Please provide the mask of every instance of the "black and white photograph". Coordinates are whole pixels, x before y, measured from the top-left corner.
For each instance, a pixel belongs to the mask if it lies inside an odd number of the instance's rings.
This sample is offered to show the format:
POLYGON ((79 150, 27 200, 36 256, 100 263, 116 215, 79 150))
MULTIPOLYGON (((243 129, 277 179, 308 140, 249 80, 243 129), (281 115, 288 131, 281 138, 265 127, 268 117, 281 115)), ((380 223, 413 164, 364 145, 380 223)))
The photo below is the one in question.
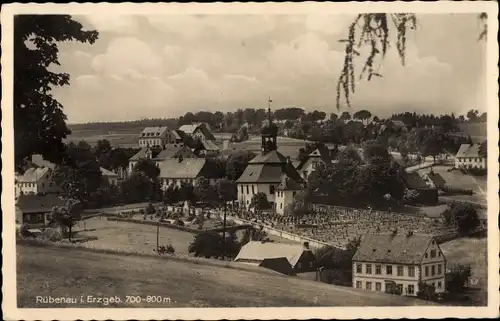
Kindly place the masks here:
POLYGON ((263 319, 442 317, 498 317, 498 108, 498 4, 491 0, 457 3, 347 3, 75 4, 13 4, 2 6, 2 178, 4 314, 6 319, 98 318, 263 319))

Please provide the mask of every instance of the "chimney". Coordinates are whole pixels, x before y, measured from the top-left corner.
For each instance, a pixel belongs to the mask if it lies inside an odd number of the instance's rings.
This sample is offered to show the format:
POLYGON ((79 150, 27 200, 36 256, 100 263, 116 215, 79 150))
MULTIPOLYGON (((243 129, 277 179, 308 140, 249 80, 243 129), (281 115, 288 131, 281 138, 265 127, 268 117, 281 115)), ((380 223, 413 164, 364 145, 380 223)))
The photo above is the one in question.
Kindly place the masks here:
POLYGON ((307 241, 303 243, 304 248, 308 250, 309 250, 309 241, 308 243, 307 241))

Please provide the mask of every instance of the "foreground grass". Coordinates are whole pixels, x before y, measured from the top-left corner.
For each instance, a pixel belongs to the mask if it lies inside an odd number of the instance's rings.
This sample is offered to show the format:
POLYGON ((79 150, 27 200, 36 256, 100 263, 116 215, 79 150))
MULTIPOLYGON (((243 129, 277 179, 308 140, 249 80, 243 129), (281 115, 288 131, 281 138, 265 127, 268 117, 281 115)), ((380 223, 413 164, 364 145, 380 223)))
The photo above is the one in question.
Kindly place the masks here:
POLYGON ((75 249, 49 248, 17 245, 17 286, 19 307, 157 307, 253 307, 306 306, 388 306, 425 305, 430 303, 419 300, 335 286, 304 280, 298 278, 224 268, 158 258, 150 258, 86 252, 75 249), (171 303, 131 303, 111 304, 107 306, 98 303, 88 304, 79 302, 75 305, 36 303, 36 296, 50 296, 55 297, 71 297, 78 298, 89 295, 105 297, 118 296, 125 302, 125 296, 158 296, 170 298, 171 303))

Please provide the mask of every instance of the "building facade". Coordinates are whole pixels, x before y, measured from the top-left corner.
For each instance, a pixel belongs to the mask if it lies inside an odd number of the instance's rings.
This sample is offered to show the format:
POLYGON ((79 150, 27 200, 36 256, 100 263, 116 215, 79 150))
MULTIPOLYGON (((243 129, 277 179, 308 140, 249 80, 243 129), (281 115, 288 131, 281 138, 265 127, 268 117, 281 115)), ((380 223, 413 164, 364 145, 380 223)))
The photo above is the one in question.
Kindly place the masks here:
POLYGON ((276 196, 275 211, 277 214, 284 215, 286 214, 287 207, 291 205, 298 192, 300 192, 304 187, 290 179, 286 176, 284 176, 282 181, 276 189, 276 196))
POLYGON ((147 147, 158 147, 163 149, 168 144, 172 144, 177 143, 178 139, 171 130, 170 130, 165 125, 161 127, 148 127, 144 128, 140 135, 138 140, 138 144, 140 148, 147 147))
POLYGON ((394 294, 410 296, 416 296, 419 290, 419 284, 424 283, 434 286, 436 293, 445 292, 446 260, 439 246, 432 236, 414 235, 380 235, 366 235, 363 239, 353 258, 353 287, 369 291, 384 292, 394 294))
POLYGON ((471 168, 482 169, 487 169, 487 157, 481 156, 479 152, 480 146, 479 144, 462 144, 459 149, 455 157, 455 168, 463 168, 467 169, 471 168))
POLYGON ((55 183, 54 176, 53 177, 54 172, 51 168, 47 167, 33 167, 26 170, 24 174, 17 177, 16 180, 16 193, 19 195, 23 194, 27 195, 31 195, 46 194, 56 193, 60 191, 59 186, 55 183))

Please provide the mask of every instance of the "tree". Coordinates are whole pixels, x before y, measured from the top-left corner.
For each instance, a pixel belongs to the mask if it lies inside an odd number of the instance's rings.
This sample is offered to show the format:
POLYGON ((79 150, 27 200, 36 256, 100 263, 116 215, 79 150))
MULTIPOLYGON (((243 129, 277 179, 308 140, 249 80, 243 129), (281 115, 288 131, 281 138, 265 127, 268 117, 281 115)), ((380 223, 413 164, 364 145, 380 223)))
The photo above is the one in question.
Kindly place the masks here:
POLYGON ((256 156, 253 152, 246 150, 238 150, 231 154, 228 158, 226 164, 226 170, 227 178, 231 180, 237 180, 242 174, 251 159, 252 159, 256 156))
POLYGON ((93 152, 98 160, 100 156, 106 154, 110 152, 112 148, 110 143, 108 140, 104 139, 99 139, 101 140, 98 140, 96 145, 93 150, 93 152))
POLYGON ((428 284, 423 282, 419 282, 418 287, 417 297, 426 300, 432 300, 434 299, 436 294, 435 290, 435 286, 431 285, 433 284, 428 284))
POLYGON ((195 204, 197 200, 196 197, 194 190, 194 186, 192 183, 182 182, 181 183, 179 189, 179 200, 183 202, 186 201, 190 202, 191 204, 195 204))
MULTIPOLYGON (((384 77, 378 71, 378 67, 384 58, 390 46, 389 40, 391 33, 390 23, 393 22, 397 40, 395 44, 402 65, 405 66, 406 50, 406 42, 409 32, 416 30, 417 22, 416 14, 410 13, 366 13, 364 14, 359 14, 349 26, 347 34, 347 39, 340 39, 339 43, 345 43, 345 53, 343 67, 337 83, 336 94, 336 104, 337 110, 340 110, 341 104, 341 97, 343 97, 347 106, 351 107, 351 95, 355 93, 356 87, 356 83, 361 79, 366 78, 368 82, 374 77, 384 77), (355 58, 360 56, 361 47, 367 46, 369 53, 364 62, 359 75, 355 75, 355 58)), ((478 17, 482 25, 482 29, 478 40, 486 39, 487 33, 487 14, 483 12, 478 17)))
POLYGON ((342 112, 342 113, 340 117, 340 121, 341 119, 344 123, 345 122, 351 119, 351 114, 349 112, 346 111, 342 112))
POLYGON ((160 173, 160 169, 157 167, 153 161, 146 159, 142 159, 137 162, 137 163, 134 168, 134 172, 141 172, 152 181, 156 180, 157 178, 160 173))
POLYGON ((478 120, 479 111, 477 110, 472 109, 468 111, 466 115, 468 119, 469 122, 477 122, 478 120))
POLYGON ((224 179, 218 179, 215 184, 215 189, 217 196, 218 200, 222 201, 220 202, 225 202, 232 201, 237 199, 237 186, 235 182, 231 180, 226 179, 222 178, 224 179))
POLYGON ((460 234, 467 234, 475 230, 480 224, 479 217, 475 208, 471 204, 467 203, 456 203, 449 205, 447 209, 442 213, 442 215, 446 223, 451 226, 455 226, 460 234))
POLYGON ((146 201, 150 199, 151 195, 153 195, 153 186, 149 178, 142 172, 135 172, 122 182, 121 194, 121 198, 128 203, 138 203, 146 201))
POLYGON ((57 206, 53 207, 52 212, 52 221, 60 225, 60 226, 68 229, 68 240, 71 241, 72 233, 72 228, 81 218, 81 203, 72 199, 68 199, 66 206, 57 206))
POLYGON ((250 203, 250 207, 255 209, 256 211, 260 211, 271 208, 271 204, 269 202, 265 193, 261 192, 258 193, 253 195, 253 196, 250 203))
POLYGON ((76 199, 85 204, 90 200, 90 196, 98 190, 102 183, 102 174, 95 158, 90 149, 90 146, 84 142, 76 144, 71 143, 67 145, 63 157, 63 164, 56 166, 54 173, 54 179, 56 184, 61 187, 63 191, 68 197, 76 199))
POLYGON ((15 15, 14 20, 14 100, 15 158, 16 167, 20 167, 26 158, 34 154, 41 154, 45 159, 59 164, 65 148, 63 141, 70 132, 66 124, 66 116, 63 111, 63 106, 52 96, 51 92, 54 87, 64 86, 70 84, 70 78, 69 74, 50 71, 51 64, 60 65, 58 58, 58 43, 65 41, 75 41, 92 44, 98 39, 98 32, 94 30, 84 31, 82 25, 74 20, 68 15, 15 15))
POLYGON ((199 177, 196 182, 194 186, 193 192, 196 199, 198 201, 206 203, 217 201, 217 195, 215 190, 213 186, 211 185, 210 184, 209 180, 204 177, 199 177))
POLYGON ((373 118, 373 122, 379 122, 380 120, 378 116, 374 116, 373 118))
POLYGON ((450 271, 446 273, 446 289, 451 292, 458 292, 458 293, 462 292, 467 285, 471 274, 471 269, 470 265, 458 264, 452 264, 448 267, 450 271))
POLYGON ((370 162, 373 158, 379 158, 388 159, 389 155, 388 151, 386 147, 375 140, 371 140, 363 143, 363 155, 364 159, 366 162, 370 162))
POLYGON ((365 120, 367 121, 371 118, 372 114, 367 110, 361 110, 355 113, 354 112, 353 118, 358 119, 364 122, 365 120))
POLYGON ((338 115, 334 113, 331 113, 330 116, 330 120, 334 122, 338 119, 338 115))
POLYGON ((187 251, 197 257, 206 257, 204 258, 219 257, 222 252, 222 238, 217 232, 205 232, 195 235, 194 240, 190 244, 187 251))
POLYGON ((179 189, 176 185, 172 184, 167 187, 163 194, 163 203, 166 205, 172 205, 180 201, 180 194, 179 189))

